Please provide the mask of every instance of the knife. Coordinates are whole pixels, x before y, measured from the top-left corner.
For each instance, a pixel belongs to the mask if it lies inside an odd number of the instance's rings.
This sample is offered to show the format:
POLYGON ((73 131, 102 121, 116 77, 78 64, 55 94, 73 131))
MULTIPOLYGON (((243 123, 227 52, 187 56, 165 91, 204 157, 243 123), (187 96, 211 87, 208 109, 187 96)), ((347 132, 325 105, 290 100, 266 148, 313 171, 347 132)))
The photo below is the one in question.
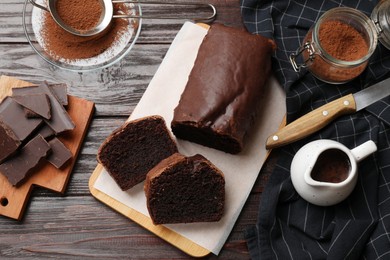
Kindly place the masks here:
POLYGON ((268 138, 266 142, 266 149, 271 149, 286 145, 301 139, 321 129, 337 118, 342 115, 351 114, 360 110, 389 95, 390 93, 390 78, 388 78, 356 93, 347 95, 324 105, 314 110, 292 122, 270 136, 268 138))

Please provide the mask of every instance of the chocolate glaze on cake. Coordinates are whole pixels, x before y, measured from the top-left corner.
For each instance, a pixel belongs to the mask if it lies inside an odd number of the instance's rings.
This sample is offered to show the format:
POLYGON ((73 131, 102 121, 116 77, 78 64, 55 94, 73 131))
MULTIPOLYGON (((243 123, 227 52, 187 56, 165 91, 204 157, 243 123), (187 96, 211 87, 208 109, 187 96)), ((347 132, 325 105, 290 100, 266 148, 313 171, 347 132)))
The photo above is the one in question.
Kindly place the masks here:
POLYGON ((147 173, 151 169, 162 160, 177 152, 176 144, 166 126, 164 119, 159 116, 150 116, 128 122, 111 134, 102 145, 99 150, 97 159, 105 168, 110 175, 111 175, 122 190, 127 190, 144 180, 147 173))
POLYGON ((174 117, 171 124, 172 130, 176 137, 184 139, 231 153, 238 153, 243 149, 244 141, 256 117, 264 95, 264 87, 270 75, 271 67, 271 55, 275 46, 272 41, 259 35, 254 35, 242 30, 214 23, 210 28, 201 45, 193 68, 191 72, 186 86, 179 103, 174 112, 174 117))
POLYGON ((225 181, 223 173, 204 157, 198 154, 191 157, 186 157, 177 153, 162 161, 151 170, 147 175, 144 187, 147 203, 147 207, 151 218, 154 224, 205 222, 219 221, 223 215, 225 199, 225 181))

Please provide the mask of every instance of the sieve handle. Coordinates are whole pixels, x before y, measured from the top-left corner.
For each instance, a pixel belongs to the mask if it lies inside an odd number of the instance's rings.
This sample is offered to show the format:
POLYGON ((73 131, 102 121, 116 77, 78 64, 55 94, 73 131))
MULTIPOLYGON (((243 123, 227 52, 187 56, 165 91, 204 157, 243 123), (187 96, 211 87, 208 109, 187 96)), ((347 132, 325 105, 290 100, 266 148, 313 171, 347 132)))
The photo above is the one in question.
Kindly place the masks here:
POLYGON ((44 6, 42 6, 42 5, 37 3, 33 0, 29 0, 29 1, 32 5, 41 9, 45 11, 49 11, 48 12, 50 11, 44 6))
MULTIPOLYGON (((188 3, 168 2, 148 1, 146 2, 130 0, 112 0, 112 3, 128 3, 141 4, 148 5, 146 4, 154 5, 152 4, 159 5, 172 5, 193 6, 200 6, 209 7, 212 12, 211 16, 206 17, 202 17, 194 18, 193 19, 197 21, 209 21, 215 19, 216 15, 217 15, 217 11, 214 5, 206 3, 188 3)), ((112 16, 114 17, 112 18, 141 18, 168 19, 184 19, 189 17, 159 17, 155 16, 133 15, 126 15, 116 14, 112 16)))

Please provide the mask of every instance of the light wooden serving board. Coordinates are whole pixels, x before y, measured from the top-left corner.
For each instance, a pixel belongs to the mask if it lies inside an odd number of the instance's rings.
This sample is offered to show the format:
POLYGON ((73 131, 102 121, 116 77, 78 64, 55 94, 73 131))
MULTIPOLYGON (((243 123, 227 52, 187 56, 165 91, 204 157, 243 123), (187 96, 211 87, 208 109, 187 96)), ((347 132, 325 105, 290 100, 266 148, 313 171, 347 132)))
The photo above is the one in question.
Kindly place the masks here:
MULTIPOLYGON (((210 250, 202 246, 192 240, 169 228, 163 225, 154 225, 150 217, 140 212, 138 208, 130 206, 120 199, 119 199, 108 190, 102 190, 97 188, 101 175, 106 175, 103 165, 98 164, 90 178, 89 185, 89 189, 94 197, 105 204, 138 224, 179 249, 188 254, 195 257, 202 257, 211 253, 210 250)), ((150 94, 146 101, 141 100, 136 109, 137 111, 136 116, 144 115, 149 113, 156 114, 156 110, 150 109, 148 102, 150 99, 150 94), (147 106, 148 112, 140 112, 140 110, 145 109, 147 106), (140 105, 142 103, 141 109, 137 110, 140 105)), ((159 67, 159 71, 155 74, 159 74, 157 81, 152 81, 148 88, 152 88, 152 91, 156 91, 155 86, 163 88, 167 86, 162 82, 162 84, 154 83, 161 79, 161 75, 164 75, 165 70, 159 73, 160 69, 159 67)), ((160 105, 157 114, 162 113, 159 115, 165 114, 166 111, 160 105)), ((273 94, 270 100, 275 101, 274 98, 279 98, 280 94, 273 94)), ((269 89, 271 93, 278 93, 281 91, 272 90, 274 83, 269 89)), ((269 152, 265 151, 265 156, 261 163, 264 162, 269 154, 269 152)), ((258 154, 256 152, 256 158, 258 158, 258 154)), ((285 110, 279 112, 283 112, 284 116, 285 110)), ((256 164, 258 163, 258 159, 256 159, 256 164)), ((207 29, 207 25, 203 27, 207 29)), ((167 113, 171 115, 171 111, 167 113)), ((278 108, 281 107, 274 105, 278 108)), ((277 111, 272 111, 276 113, 277 111)), ((194 154, 195 152, 190 153, 194 154)))
MULTIPOLYGON (((18 220, 22 218, 30 193, 35 185, 40 186, 59 193, 64 193, 81 146, 92 117, 94 109, 94 103, 83 99, 72 96, 68 96, 68 103, 67 110, 75 125, 75 129, 64 134, 59 138, 70 150, 73 155, 71 161, 67 163, 65 167, 61 169, 57 169, 49 163, 46 163, 35 172, 21 185, 17 187, 12 186, 4 176, 0 173, 0 215, 6 216, 18 220)), ((6 76, 0 76, 0 101, 12 93, 12 87, 18 87, 30 86, 33 84, 6 76)))

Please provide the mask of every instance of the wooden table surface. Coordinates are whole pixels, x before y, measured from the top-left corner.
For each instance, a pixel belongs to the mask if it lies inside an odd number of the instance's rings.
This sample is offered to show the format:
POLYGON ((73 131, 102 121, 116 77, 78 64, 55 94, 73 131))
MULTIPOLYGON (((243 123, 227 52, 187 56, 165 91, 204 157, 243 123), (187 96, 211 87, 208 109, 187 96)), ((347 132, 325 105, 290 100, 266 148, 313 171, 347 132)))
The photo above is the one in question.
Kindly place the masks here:
MULTIPOLYGON (((75 166, 67 189, 64 196, 41 188, 34 188, 23 218, 19 221, 0 216, 0 259, 17 258, 28 258, 39 259, 54 258, 65 259, 110 258, 127 259, 187 259, 187 255, 97 200, 89 192, 88 181, 97 163, 96 158, 97 149, 106 137, 126 120, 137 104, 161 62, 173 39, 185 20, 172 20, 154 19, 144 20, 140 36, 133 49, 123 60, 108 68, 84 74, 66 71, 50 66, 35 53, 28 43, 23 32, 22 21, 23 0, 1 0, 0 5, 0 74, 16 77, 34 83, 46 80, 50 82, 67 82, 70 86, 69 93, 95 102, 96 110, 75 166)), ((249 226, 255 224, 262 190, 269 174, 272 156, 261 172, 248 200, 219 256, 224 259, 248 259, 249 255, 244 236, 244 230, 249 226)), ((218 10, 217 22, 236 27, 243 28, 238 0, 211 0, 218 10)), ((206 258, 217 258, 212 253, 206 258)), ((159 12, 150 9, 150 13, 159 12)))

